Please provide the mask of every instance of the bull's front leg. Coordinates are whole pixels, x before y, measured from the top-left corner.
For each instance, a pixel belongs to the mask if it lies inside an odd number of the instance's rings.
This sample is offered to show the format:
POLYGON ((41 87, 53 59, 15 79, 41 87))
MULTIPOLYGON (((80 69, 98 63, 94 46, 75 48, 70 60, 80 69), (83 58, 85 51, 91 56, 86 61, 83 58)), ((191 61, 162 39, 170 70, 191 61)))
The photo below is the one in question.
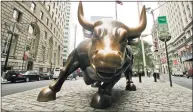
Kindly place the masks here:
POLYGON ((132 70, 129 66, 125 72, 126 82, 126 88, 124 89, 132 91, 136 91, 136 87, 133 83, 132 78, 132 70))
POLYGON ((116 77, 113 81, 108 83, 104 83, 99 87, 98 92, 95 93, 92 99, 90 104, 91 106, 91 107, 99 109, 102 109, 110 107, 112 103, 110 96, 112 95, 112 90, 113 86, 118 82, 116 81, 120 81, 119 80, 121 76, 121 75, 117 76, 116 77))
POLYGON ((69 75, 73 72, 80 66, 79 63, 77 56, 77 54, 75 50, 68 56, 68 58, 64 67, 62 68, 64 69, 61 69, 58 79, 47 88, 45 88, 40 92, 38 96, 37 101, 44 102, 50 101, 51 100, 55 100, 56 98, 56 93, 59 92, 62 86, 62 85, 69 75))

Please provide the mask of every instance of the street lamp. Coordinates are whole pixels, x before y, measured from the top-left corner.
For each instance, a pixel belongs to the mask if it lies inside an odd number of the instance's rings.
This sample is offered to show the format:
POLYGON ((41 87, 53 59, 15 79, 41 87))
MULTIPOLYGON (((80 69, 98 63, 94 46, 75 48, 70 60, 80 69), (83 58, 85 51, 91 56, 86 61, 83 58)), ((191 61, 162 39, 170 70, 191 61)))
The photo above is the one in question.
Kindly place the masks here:
MULTIPOLYGON (((18 25, 21 24, 26 24, 31 25, 31 23, 22 23, 14 22, 13 26, 13 30, 11 30, 9 29, 7 33, 11 34, 10 45, 9 43, 8 51, 6 57, 4 68, 3 72, 4 71, 5 73, 7 69, 7 65, 9 57, 11 46, 14 34, 15 35, 17 35, 17 33, 15 33, 15 28, 18 23, 18 25)), ((26 45, 24 47, 24 53, 25 51, 25 47, 26 45)), ((23 68, 23 62, 22 64, 22 70, 23 68)), ((6 23, 4 24, 7 26, 8 26, 6 23)), ((33 21, 32 23, 34 23, 33 21)), ((24 43, 26 44, 26 42, 24 43)))
MULTIPOLYGON (((3 69, 4 73, 5 73, 7 69, 7 63, 9 58, 10 50, 12 42, 13 37, 16 33, 15 32, 15 27, 17 22, 14 22, 13 26, 13 30, 11 31, 9 28, 7 33, 10 34, 11 34, 10 44, 9 45, 7 53, 5 62, 4 67, 4 71, 3 69)), ((5 25, 7 26, 6 22, 5 25)))

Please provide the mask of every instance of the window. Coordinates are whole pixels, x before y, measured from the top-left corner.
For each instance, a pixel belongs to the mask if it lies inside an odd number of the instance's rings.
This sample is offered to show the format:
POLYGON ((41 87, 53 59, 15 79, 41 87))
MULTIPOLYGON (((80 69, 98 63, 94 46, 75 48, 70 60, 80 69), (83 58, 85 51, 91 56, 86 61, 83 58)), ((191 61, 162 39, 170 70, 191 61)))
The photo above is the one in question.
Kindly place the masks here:
POLYGON ((40 61, 45 62, 45 48, 46 47, 42 46, 42 60, 40 61))
POLYGON ((31 25, 30 24, 28 31, 28 33, 33 34, 34 34, 34 27, 31 25))
POLYGON ((13 19, 18 22, 21 20, 21 14, 22 16, 21 12, 16 9, 14 9, 13 14, 13 19))
POLYGON ((53 8, 55 8, 55 3, 53 3, 53 8))
POLYGON ((50 28, 52 31, 52 24, 51 22, 50 28))
POLYGON ((49 19, 47 17, 46 22, 47 26, 49 23, 49 19))
POLYGON ((55 21, 56 24, 56 16, 54 21, 55 21))
POLYGON ((48 4, 48 10, 50 13, 50 6, 48 4))
POLYGON ((31 8, 30 8, 33 13, 34 11, 36 6, 34 2, 31 3, 31 8))
POLYGON ((47 39, 47 32, 45 30, 44 35, 44 39, 47 39))
POLYGON ((54 29, 54 34, 55 32, 55 27, 54 29))
POLYGON ((58 10, 56 7, 56 15, 58 11, 58 10))
POLYGON ((54 12, 52 12, 52 19, 54 16, 54 12))
POLYGON ((43 12, 41 10, 40 15, 40 19, 43 19, 43 12))

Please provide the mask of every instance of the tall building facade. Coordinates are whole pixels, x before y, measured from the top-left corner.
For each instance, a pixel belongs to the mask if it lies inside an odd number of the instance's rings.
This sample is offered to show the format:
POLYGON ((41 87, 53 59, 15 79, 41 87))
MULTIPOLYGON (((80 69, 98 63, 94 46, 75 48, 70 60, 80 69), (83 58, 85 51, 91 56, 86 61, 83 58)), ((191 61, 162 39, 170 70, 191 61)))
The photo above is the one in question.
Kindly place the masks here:
POLYGON ((1 67, 3 71, 5 63, 6 57, 9 49, 9 45, 11 44, 9 56, 8 60, 7 69, 18 70, 33 70, 42 72, 44 71, 48 71, 52 68, 57 67, 61 67, 63 63, 63 59, 64 43, 64 28, 66 19, 66 13, 64 13, 66 10, 66 6, 69 2, 44 2, 46 1, 39 2, 33 1, 35 2, 29 1, 13 1, 15 2, 1 1, 1 25, 2 23, 1 30, 1 67), (13 33, 12 43, 10 42, 12 34, 9 32, 13 33))
POLYGON ((65 13, 66 16, 64 22, 65 20, 64 25, 64 47, 63 62, 65 63, 67 58, 69 54, 69 43, 70 37, 71 33, 70 35, 70 30, 71 16, 71 2, 65 2, 66 4, 65 9, 66 9, 64 13, 65 13))
MULTIPOLYGON (((192 6, 193 8, 192 2, 168 2, 159 8, 160 12, 159 16, 166 16, 167 18, 168 25, 169 31, 171 35, 171 40, 167 42, 168 51, 170 67, 172 68, 172 72, 179 71, 183 72, 184 71, 190 69, 192 66, 192 32, 193 28, 192 23, 193 16, 192 15, 192 6)), ((166 73, 168 72, 167 67, 166 55, 164 42, 159 41, 158 43, 159 53, 161 65, 161 72, 166 73)), ((159 5, 163 4, 163 2, 158 2, 159 5)))

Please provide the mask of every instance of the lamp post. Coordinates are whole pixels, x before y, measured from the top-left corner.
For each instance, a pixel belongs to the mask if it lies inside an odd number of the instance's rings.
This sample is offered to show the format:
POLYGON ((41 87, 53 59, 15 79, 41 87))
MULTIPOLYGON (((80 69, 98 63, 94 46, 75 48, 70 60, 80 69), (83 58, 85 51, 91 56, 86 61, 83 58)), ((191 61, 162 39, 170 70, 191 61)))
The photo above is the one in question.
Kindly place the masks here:
MULTIPOLYGON (((15 30, 16 25, 19 24, 26 24, 30 25, 32 23, 22 23, 14 22, 13 26, 13 30, 11 31, 12 30, 8 30, 8 33, 11 34, 10 45, 9 43, 8 51, 6 57, 4 68, 4 72, 6 72, 7 68, 7 65, 9 57, 11 46, 14 34, 15 35, 16 35, 15 30)), ((22 64, 22 71, 23 69, 23 62, 22 64)), ((24 53, 25 51, 25 47, 26 45, 24 47, 24 53)), ((26 40, 25 43, 26 44, 26 40)))
POLYGON ((13 26, 13 30, 11 32, 10 28, 7 33, 11 34, 10 44, 9 45, 7 53, 5 63, 3 72, 4 71, 5 73, 7 69, 7 65, 9 57, 11 46, 13 37, 15 33, 14 34, 15 30, 15 27, 17 22, 14 22, 13 26))

